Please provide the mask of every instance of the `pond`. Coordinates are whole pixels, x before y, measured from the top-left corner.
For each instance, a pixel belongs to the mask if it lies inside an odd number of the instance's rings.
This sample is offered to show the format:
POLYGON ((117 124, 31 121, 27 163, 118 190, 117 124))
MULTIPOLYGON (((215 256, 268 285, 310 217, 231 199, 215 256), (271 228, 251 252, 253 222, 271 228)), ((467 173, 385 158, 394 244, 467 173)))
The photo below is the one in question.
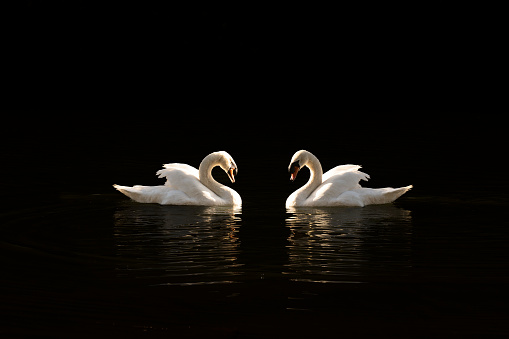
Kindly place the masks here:
POLYGON ((243 208, 184 206, 165 206, 136 203, 119 194, 61 195, 57 203, 3 212, 0 231, 2 320, 2 337, 109 337, 113 335, 163 337, 257 338, 363 336, 384 335, 394 337, 470 337, 488 334, 504 336, 509 335, 508 316, 509 252, 506 247, 509 240, 503 208, 495 202, 472 202, 449 197, 415 196, 402 197, 397 203, 356 208, 310 208, 286 210, 280 206, 247 203, 243 208))

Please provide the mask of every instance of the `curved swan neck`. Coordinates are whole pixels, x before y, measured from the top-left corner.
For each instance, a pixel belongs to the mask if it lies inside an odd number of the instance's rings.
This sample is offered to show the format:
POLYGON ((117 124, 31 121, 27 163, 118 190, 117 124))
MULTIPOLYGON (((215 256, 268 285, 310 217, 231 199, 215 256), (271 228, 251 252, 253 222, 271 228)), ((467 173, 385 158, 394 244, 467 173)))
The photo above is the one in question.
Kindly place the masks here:
POLYGON ((307 183, 302 188, 302 192, 307 192, 308 197, 322 182, 322 178, 323 172, 321 164, 319 160, 313 154, 308 152, 308 157, 307 161, 304 165, 308 167, 310 170, 311 175, 307 183))
POLYGON ((218 195, 220 195, 222 185, 215 180, 212 176, 211 172, 213 168, 219 165, 220 161, 220 157, 217 153, 212 153, 205 157, 200 164, 199 169, 199 179, 203 184, 214 192, 218 195))

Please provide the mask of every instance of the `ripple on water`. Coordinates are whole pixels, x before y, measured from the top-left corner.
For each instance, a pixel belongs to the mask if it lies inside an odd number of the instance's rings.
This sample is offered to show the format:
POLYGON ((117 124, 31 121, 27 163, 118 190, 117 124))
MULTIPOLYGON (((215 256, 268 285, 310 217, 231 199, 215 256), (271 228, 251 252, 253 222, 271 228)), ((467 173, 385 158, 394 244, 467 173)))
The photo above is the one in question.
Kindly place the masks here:
POLYGON ((138 204, 130 203, 118 208, 114 215, 114 234, 116 254, 123 259, 122 265, 117 268, 118 275, 142 280, 152 285, 192 285, 236 282, 236 277, 242 274, 241 265, 238 260, 239 252, 239 210, 228 207, 174 206, 164 206, 149 204, 138 204))
POLYGON ((290 231, 287 248, 289 261, 284 272, 294 281, 314 282, 319 283, 364 282, 370 279, 405 274, 406 270, 411 264, 411 244, 412 228, 410 211, 389 205, 367 206, 363 208, 302 208, 288 210, 289 216, 285 222, 290 231))

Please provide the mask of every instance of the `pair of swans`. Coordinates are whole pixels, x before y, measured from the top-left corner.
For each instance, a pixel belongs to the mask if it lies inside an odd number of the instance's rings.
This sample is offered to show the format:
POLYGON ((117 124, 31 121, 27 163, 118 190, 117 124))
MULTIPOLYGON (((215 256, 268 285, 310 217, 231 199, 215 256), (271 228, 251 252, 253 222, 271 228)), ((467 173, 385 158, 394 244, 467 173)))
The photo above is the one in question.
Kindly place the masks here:
MULTIPOLYGON (((205 157, 201 163, 198 170, 186 164, 175 163, 163 165, 164 169, 159 170, 156 174, 161 178, 166 178, 166 184, 158 186, 145 186, 137 185, 133 187, 114 185, 116 189, 137 202, 170 205, 240 206, 242 202, 240 195, 234 190, 215 181, 211 174, 213 167, 220 166, 227 174, 233 184, 238 170, 232 157, 227 152, 221 151, 212 153, 205 157)), ((382 188, 376 189, 360 187, 360 180, 368 181, 369 175, 359 171, 362 166, 354 165, 340 165, 324 173, 318 159, 311 153, 305 150, 300 150, 293 155, 289 168, 290 180, 295 180, 300 169, 309 167, 311 174, 309 181, 302 187, 290 195, 286 202, 286 207, 316 206, 363 206, 373 204, 382 204, 392 202, 413 187, 411 186, 396 188, 382 188)))

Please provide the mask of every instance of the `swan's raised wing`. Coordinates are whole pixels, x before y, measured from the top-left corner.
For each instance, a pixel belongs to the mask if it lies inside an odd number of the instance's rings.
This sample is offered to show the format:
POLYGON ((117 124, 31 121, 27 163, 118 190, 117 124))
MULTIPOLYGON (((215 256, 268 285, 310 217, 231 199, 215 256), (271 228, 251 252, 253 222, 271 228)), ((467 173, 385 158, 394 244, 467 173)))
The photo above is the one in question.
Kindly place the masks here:
POLYGON ((164 169, 159 170, 156 173, 159 178, 166 178, 165 186, 181 190, 183 185, 196 184, 196 182, 199 182, 199 173, 197 169, 191 166, 186 164, 176 163, 172 163, 168 164, 163 164, 164 169))
POLYGON ((360 165, 355 165, 349 164, 347 165, 340 165, 335 167, 323 174, 322 178, 322 182, 326 181, 330 178, 334 176, 343 174, 347 172, 355 172, 362 173, 363 177, 359 178, 359 180, 368 180, 370 176, 365 173, 358 171, 361 167, 360 165))
POLYGON ((170 164, 165 164, 162 166, 166 169, 158 171, 158 173, 165 170, 172 171, 176 170, 181 171, 190 175, 195 176, 197 179, 199 175, 199 170, 194 167, 187 164, 177 163, 168 163, 170 164))
POLYGON ((330 170, 323 175, 322 179, 322 183, 311 195, 308 199, 315 200, 333 200, 343 193, 361 187, 358 181, 363 180, 368 181, 369 175, 358 170, 362 167, 358 165, 340 165, 330 170))
MULTIPOLYGON (((217 195, 202 183, 199 179, 199 171, 190 165, 178 163, 172 163, 163 165, 165 168, 160 170, 156 173, 159 178, 166 178, 166 182, 164 186, 173 190, 179 191, 180 193, 176 192, 171 194, 185 195, 193 202, 189 204, 213 205, 217 199, 217 195)), ((173 196, 167 198, 163 204, 176 204, 170 201, 174 198, 173 196)), ((179 195, 179 201, 183 200, 179 195)))

